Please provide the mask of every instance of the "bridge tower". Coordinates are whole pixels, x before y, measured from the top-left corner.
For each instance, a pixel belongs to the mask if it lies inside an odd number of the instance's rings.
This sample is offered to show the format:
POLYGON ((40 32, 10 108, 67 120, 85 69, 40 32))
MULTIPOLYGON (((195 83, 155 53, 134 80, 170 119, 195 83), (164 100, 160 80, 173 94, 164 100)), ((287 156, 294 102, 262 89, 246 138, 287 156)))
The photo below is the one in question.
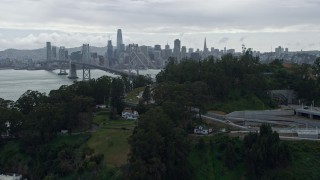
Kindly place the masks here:
POLYGON ((58 63, 60 71, 58 74, 59 75, 68 75, 68 73, 66 71, 68 64, 67 60, 65 47, 61 46, 59 49, 59 55, 58 57, 60 61, 63 61, 59 63, 58 63))
POLYGON ((131 74, 132 70, 136 70, 137 71, 137 75, 139 75, 139 69, 138 64, 137 60, 138 61, 142 62, 139 56, 138 57, 138 52, 139 48, 137 44, 129 44, 130 53, 129 60, 129 74, 131 74))
POLYGON ((85 65, 86 64, 91 64, 91 59, 90 48, 89 44, 83 44, 82 49, 82 63, 84 63, 83 67, 82 65, 83 73, 83 81, 90 80, 91 76, 90 67, 85 65))
POLYGON ((77 75, 76 66, 75 64, 72 64, 71 60, 70 62, 69 74, 68 78, 71 79, 78 79, 77 75))
POLYGON ((83 81, 87 81, 91 79, 91 75, 90 68, 84 65, 83 64, 82 70, 83 68, 83 81))
POLYGON ((67 71, 66 71, 68 64, 68 62, 64 63, 65 62, 61 62, 60 64, 59 62, 59 66, 60 72, 59 71, 58 75, 68 75, 67 71))

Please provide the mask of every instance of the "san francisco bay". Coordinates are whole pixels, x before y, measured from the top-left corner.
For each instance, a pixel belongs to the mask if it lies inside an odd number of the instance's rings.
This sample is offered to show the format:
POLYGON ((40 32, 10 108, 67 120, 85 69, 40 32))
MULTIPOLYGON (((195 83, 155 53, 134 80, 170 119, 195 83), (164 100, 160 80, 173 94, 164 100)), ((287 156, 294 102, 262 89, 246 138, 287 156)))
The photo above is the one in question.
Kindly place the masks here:
MULTIPOLYGON (((28 90, 36 90, 40 92, 43 92, 47 94, 54 89, 58 89, 62 85, 71 85, 73 82, 73 80, 68 79, 67 76, 58 76, 59 70, 48 71, 44 70, 38 70, 34 71, 22 70, 5 69, 0 71, 0 98, 16 101, 22 94, 28 90)), ((98 78, 105 75, 112 77, 117 77, 117 75, 103 71, 99 70, 91 70, 91 78, 98 78)), ((160 71, 158 70, 141 70, 140 74, 144 75, 149 74, 153 77, 160 71)), ((78 70, 77 73, 80 78, 77 80, 82 80, 82 70, 78 70)))

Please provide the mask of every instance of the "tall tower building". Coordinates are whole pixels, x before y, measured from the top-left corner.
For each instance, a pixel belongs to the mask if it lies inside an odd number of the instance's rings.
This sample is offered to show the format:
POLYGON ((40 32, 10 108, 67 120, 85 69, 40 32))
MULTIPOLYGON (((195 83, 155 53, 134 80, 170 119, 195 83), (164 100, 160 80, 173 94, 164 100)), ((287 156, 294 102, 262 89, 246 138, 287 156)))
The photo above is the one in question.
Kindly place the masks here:
POLYGON ((110 40, 108 40, 107 49, 106 57, 109 63, 110 61, 111 63, 111 61, 113 57, 113 48, 112 41, 110 40))
POLYGON ((209 51, 207 47, 206 40, 206 39, 205 37, 204 43, 204 47, 202 56, 203 58, 207 58, 209 55, 209 51))
POLYGON ((173 56, 177 59, 177 62, 180 62, 181 58, 180 50, 181 48, 181 41, 178 39, 177 38, 174 42, 173 56))
POLYGON ((117 31, 117 51, 119 54, 122 50, 123 51, 121 47, 123 43, 122 35, 122 31, 123 30, 119 29, 117 31))
POLYGON ((51 54, 51 58, 55 60, 57 59, 57 47, 56 46, 52 46, 51 54))
POLYGON ((203 51, 209 52, 208 48, 207 47, 206 39, 205 37, 204 44, 204 50, 203 51))
POLYGON ((64 60, 62 61, 66 60, 66 56, 65 47, 61 46, 59 49, 59 60, 64 60))
POLYGON ((154 48, 155 51, 161 51, 161 45, 155 45, 154 48))
POLYGON ((186 46, 182 46, 181 51, 181 57, 182 59, 187 57, 187 50, 186 46))
POLYGON ((85 63, 90 63, 90 51, 89 44, 83 44, 82 49, 82 62, 85 63))
POLYGON ((167 44, 166 46, 165 44, 165 49, 163 50, 163 54, 162 55, 165 60, 166 60, 170 57, 172 56, 172 49, 169 48, 171 47, 167 44))
POLYGON ((47 61, 50 61, 51 60, 52 52, 51 46, 51 42, 46 42, 47 57, 47 61))

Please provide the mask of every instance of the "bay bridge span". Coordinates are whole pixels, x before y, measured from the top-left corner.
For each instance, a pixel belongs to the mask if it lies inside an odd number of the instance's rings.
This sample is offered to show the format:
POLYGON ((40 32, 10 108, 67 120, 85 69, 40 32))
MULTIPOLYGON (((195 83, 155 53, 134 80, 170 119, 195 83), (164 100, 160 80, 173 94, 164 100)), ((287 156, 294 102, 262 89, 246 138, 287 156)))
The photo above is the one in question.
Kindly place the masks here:
POLYGON ((90 51, 89 44, 84 44, 80 53, 80 57, 76 58, 69 58, 68 54, 64 47, 60 47, 59 52, 59 57, 57 58, 55 54, 56 48, 53 49, 50 42, 47 42, 47 59, 43 60, 42 61, 47 69, 51 69, 51 65, 54 63, 58 64, 60 71, 59 75, 65 75, 69 74, 68 78, 73 79, 78 79, 77 72, 77 68, 82 68, 82 79, 87 80, 91 79, 91 69, 97 69, 101 70, 120 75, 126 75, 130 77, 134 76, 139 75, 139 69, 141 68, 146 69, 151 68, 156 69, 155 64, 151 61, 149 57, 144 54, 138 46, 137 44, 130 44, 125 52, 120 52, 119 58, 122 59, 128 58, 128 70, 124 69, 118 69, 107 66, 110 64, 106 59, 104 62, 98 64, 94 59, 94 57, 90 51), (131 71, 136 70, 136 74, 131 71), (69 69, 69 73, 67 73, 67 69, 69 69), (105 65, 99 65, 103 63, 105 65))
POLYGON ((77 68, 81 68, 82 70, 82 80, 90 80, 91 78, 91 69, 97 69, 108 72, 120 75, 134 76, 138 75, 130 71, 119 69, 117 69, 96 64, 86 62, 82 62, 69 60, 46 60, 44 61, 48 70, 49 68, 50 70, 50 64, 57 63, 60 70, 59 76, 60 75, 67 75, 69 74, 68 78, 73 79, 77 79, 78 77, 77 72, 77 68), (69 73, 67 73, 67 69, 69 69, 69 73))

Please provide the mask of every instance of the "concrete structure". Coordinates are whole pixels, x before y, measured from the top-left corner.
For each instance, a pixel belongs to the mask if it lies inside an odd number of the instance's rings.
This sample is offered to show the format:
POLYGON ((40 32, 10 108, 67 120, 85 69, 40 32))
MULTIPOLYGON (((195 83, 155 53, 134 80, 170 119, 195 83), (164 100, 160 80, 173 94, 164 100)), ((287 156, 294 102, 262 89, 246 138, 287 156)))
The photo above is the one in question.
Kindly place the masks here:
POLYGON ((195 61, 200 61, 201 59, 200 53, 198 52, 193 52, 192 54, 191 52, 190 59, 191 59, 195 61))
POLYGON ((59 67, 60 71, 58 74, 59 75, 67 75, 68 73, 67 74, 66 70, 69 64, 67 60, 65 47, 61 46, 59 49, 59 58, 57 58, 61 61, 65 61, 65 63, 59 63, 59 67))
POLYGON ((51 57, 51 58, 55 60, 56 58, 57 60, 57 47, 56 46, 52 46, 51 57))
POLYGON ((181 51, 181 59, 187 58, 187 50, 186 46, 182 46, 181 51))
POLYGON ((106 55, 106 59, 108 62, 108 66, 111 65, 113 65, 114 64, 113 59, 114 58, 113 53, 113 48, 112 41, 110 40, 108 40, 107 49, 106 55))
POLYGON ((154 47, 154 51, 161 51, 161 45, 155 45, 154 47))
POLYGON ((123 30, 119 29, 117 31, 117 52, 116 56, 119 57, 121 53, 125 50, 125 47, 123 43, 122 35, 122 31, 123 30))
POLYGON ((162 55, 165 60, 169 60, 167 59, 172 56, 172 49, 169 48, 171 47, 167 44, 165 47, 164 51, 162 55))
POLYGON ((174 42, 173 57, 176 58, 177 62, 179 63, 181 59, 181 41, 178 39, 177 38, 174 42))
POLYGON ((149 56, 148 50, 149 48, 150 47, 146 46, 143 45, 139 47, 140 51, 146 56, 149 56))
POLYGON ((296 98, 295 92, 292 90, 288 89, 285 89, 281 90, 271 90, 270 92, 272 100, 273 99, 279 103, 280 104, 292 104, 296 98))
POLYGON ((297 130, 298 137, 301 138, 317 139, 319 138, 319 134, 318 129, 314 130, 297 130))
POLYGON ((51 54, 52 51, 51 46, 51 42, 46 42, 46 47, 47 55, 47 59, 45 60, 49 61, 52 60, 52 52, 51 54))
POLYGON ((320 111, 316 110, 311 106, 309 110, 309 107, 304 107, 295 109, 295 112, 297 116, 303 116, 307 117, 311 119, 320 119, 320 111))
POLYGON ((89 44, 83 44, 82 49, 82 56, 81 61, 84 63, 91 63, 90 48, 89 44))
POLYGON ((58 59, 62 61, 66 60, 66 58, 65 47, 61 46, 59 49, 59 54, 58 59))
POLYGON ((206 42, 206 38, 205 37, 204 44, 204 48, 202 53, 202 57, 203 59, 208 57, 210 54, 209 55, 209 50, 208 50, 206 42))

